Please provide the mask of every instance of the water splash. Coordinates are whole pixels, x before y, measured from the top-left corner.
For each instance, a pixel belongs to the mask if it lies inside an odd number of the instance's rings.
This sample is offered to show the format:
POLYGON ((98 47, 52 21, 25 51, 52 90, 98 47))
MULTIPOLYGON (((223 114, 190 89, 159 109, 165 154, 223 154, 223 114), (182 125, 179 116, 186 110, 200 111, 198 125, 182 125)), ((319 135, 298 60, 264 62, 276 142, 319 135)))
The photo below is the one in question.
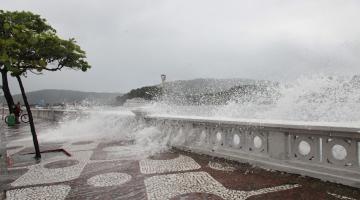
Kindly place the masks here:
MULTIPOLYGON (((271 120, 283 120, 320 122, 325 124, 329 122, 346 123, 346 126, 353 124, 360 125, 360 78, 356 76, 352 77, 347 77, 320 75, 316 75, 309 77, 302 77, 290 83, 274 84, 266 85, 266 87, 258 87, 256 91, 248 90, 233 91, 224 105, 212 105, 208 104, 192 105, 188 105, 175 103, 168 100, 155 102, 143 108, 148 112, 155 115, 188 116, 194 116, 209 117, 217 119, 226 119, 271 120)), ((162 131, 154 127, 148 126, 137 121, 133 113, 128 109, 123 107, 115 108, 108 108, 100 107, 91 111, 85 111, 86 115, 75 119, 67 119, 54 129, 48 129, 40 134, 39 140, 43 142, 71 142, 87 140, 94 140, 107 142, 112 141, 133 141, 132 145, 124 147, 113 152, 117 154, 132 155, 134 159, 141 159, 158 152, 166 151, 168 148, 168 144, 180 143, 186 135, 180 134, 170 140, 170 136, 169 131, 162 131)))
POLYGON ((360 92, 359 81, 357 77, 345 77, 335 76, 315 75, 311 77, 303 77, 297 80, 292 84, 288 86, 284 86, 280 88, 281 96, 274 106, 262 113, 261 117, 264 118, 285 119, 292 120, 309 121, 332 122, 360 122, 360 92))
POLYGON ((169 100, 155 103, 148 107, 148 111, 152 113, 174 115, 199 116, 218 118, 264 119, 281 120, 302 121, 323 122, 333 122, 360 123, 360 80, 359 76, 332 76, 321 74, 311 76, 301 77, 296 80, 284 83, 264 85, 253 90, 248 90, 244 89, 232 91, 231 93, 225 93, 227 101, 221 105, 199 104, 201 105, 180 105, 169 100))
POLYGON ((65 120, 57 126, 52 129, 47 130, 41 134, 41 139, 47 142, 58 142, 79 141, 84 140, 85 137, 90 140, 103 139, 108 139, 108 140, 116 138, 125 139, 129 136, 129 132, 137 126, 135 121, 131 114, 125 111, 123 112, 90 111, 86 113, 82 116, 71 120, 69 116, 65 116, 65 120))
POLYGON ((110 157, 117 154, 117 157, 123 157, 129 159, 143 159, 153 154, 165 151, 168 149, 167 143, 168 145, 169 136, 155 127, 150 126, 150 127, 143 123, 139 123, 136 119, 133 113, 126 109, 119 109, 115 110, 99 110, 85 111, 81 117, 74 119, 68 119, 54 127, 42 131, 39 135, 39 141, 49 143, 73 143, 79 141, 95 141, 109 143, 119 141, 127 141, 130 143, 125 146, 115 146, 116 149, 109 152, 110 157))

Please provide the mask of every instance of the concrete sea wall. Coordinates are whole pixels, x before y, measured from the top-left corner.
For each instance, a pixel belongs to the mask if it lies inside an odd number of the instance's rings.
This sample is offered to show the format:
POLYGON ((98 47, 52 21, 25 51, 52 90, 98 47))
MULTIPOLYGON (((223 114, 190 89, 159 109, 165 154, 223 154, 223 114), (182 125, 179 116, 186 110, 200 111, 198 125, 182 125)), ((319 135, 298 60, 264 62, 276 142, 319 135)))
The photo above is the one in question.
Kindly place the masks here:
MULTIPOLYGON (((360 188, 360 129, 354 128, 293 123, 284 124, 272 122, 259 122, 252 120, 247 121, 225 120, 218 120, 202 118, 159 116, 143 115, 143 118, 149 125, 156 126, 163 131, 171 135, 171 145, 176 148, 202 154, 249 163, 261 167, 318 178, 327 181, 335 182, 351 186, 360 188)), ((138 112, 137 114, 139 118, 142 113, 138 112)))

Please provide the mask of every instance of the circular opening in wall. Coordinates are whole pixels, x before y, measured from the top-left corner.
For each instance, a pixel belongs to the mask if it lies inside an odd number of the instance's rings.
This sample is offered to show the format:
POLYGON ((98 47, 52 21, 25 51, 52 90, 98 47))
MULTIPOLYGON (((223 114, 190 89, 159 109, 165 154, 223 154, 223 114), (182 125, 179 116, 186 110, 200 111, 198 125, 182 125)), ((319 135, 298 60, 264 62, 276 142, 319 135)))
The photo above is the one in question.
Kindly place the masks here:
POLYGON ((336 144, 336 145, 333 146, 331 150, 332 150, 332 155, 335 159, 340 160, 344 160, 346 158, 347 154, 347 152, 344 146, 336 144))
POLYGON ((254 146, 254 147, 258 149, 262 147, 262 140, 259 136, 255 136, 253 140, 254 146))
POLYGON ((221 132, 217 132, 216 137, 216 139, 219 143, 221 141, 222 137, 222 136, 221 132))
POLYGON ((239 145, 240 143, 240 139, 239 135, 235 134, 233 137, 233 144, 235 145, 239 145))
POLYGON ((301 141, 299 144, 298 149, 300 154, 304 156, 305 156, 309 154, 311 150, 311 147, 309 143, 305 141, 301 141))

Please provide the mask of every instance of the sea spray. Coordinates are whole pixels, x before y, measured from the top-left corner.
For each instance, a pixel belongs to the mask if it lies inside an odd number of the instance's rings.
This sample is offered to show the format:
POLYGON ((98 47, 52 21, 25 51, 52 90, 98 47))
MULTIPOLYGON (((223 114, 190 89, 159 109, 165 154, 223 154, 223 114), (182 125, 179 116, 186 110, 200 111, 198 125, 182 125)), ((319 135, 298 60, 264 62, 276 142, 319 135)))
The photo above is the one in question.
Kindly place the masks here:
MULTIPOLYGON (((243 93, 235 93, 225 105, 181 105, 166 101, 158 101, 144 107, 147 112, 152 115, 175 116, 185 116, 209 117, 215 119, 237 119, 254 121, 255 120, 277 120, 282 123, 290 120, 298 122, 305 121, 309 123, 314 122, 326 125, 337 124, 343 124, 347 127, 354 125, 358 127, 360 123, 360 80, 358 76, 348 77, 321 75, 314 75, 310 77, 303 77, 287 83, 273 84, 269 88, 263 87, 261 91, 250 92, 244 97, 243 93)), ((82 110, 83 114, 79 117, 73 118, 68 116, 54 128, 43 130, 39 135, 40 142, 63 142, 70 143, 78 141, 97 141, 101 142, 124 141, 133 141, 128 146, 114 147, 107 152, 116 157, 123 156, 129 159, 143 159, 153 154, 165 151, 171 146, 181 145, 195 131, 173 127, 157 127, 137 121, 134 115, 129 109, 122 107, 103 108, 82 110)))
POLYGON ((190 105, 180 105, 169 100, 157 102, 146 108, 149 112, 153 113, 171 115, 211 117, 217 119, 229 118, 234 119, 262 119, 292 121, 325 122, 347 123, 360 124, 360 80, 359 76, 342 76, 319 74, 314 74, 316 75, 300 77, 298 79, 276 84, 270 84, 266 87, 260 87, 259 91, 243 90, 240 92, 234 91, 225 95, 231 95, 226 103, 219 105, 208 104, 190 105))
POLYGON ((149 126, 144 123, 139 123, 133 114, 127 110, 123 109, 119 109, 114 111, 94 111, 83 111, 83 116, 73 119, 67 119, 53 128, 42 131, 39 135, 40 142, 67 143, 73 143, 79 141, 96 141, 106 143, 111 143, 117 141, 128 141, 130 144, 111 147, 107 149, 109 156, 130 159, 143 159, 151 155, 168 150, 169 134, 166 133, 153 126, 149 126))

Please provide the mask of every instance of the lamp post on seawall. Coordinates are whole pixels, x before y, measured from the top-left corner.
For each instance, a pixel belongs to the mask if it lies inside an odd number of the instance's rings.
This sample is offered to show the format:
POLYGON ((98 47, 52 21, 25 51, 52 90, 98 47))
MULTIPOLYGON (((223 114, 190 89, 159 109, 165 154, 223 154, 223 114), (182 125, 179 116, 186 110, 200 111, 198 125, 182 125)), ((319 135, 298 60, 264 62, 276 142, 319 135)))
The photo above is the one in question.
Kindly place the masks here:
POLYGON ((162 84, 162 88, 164 88, 164 86, 166 79, 166 75, 165 74, 161 74, 161 79, 162 83, 160 84, 162 84))
POLYGON ((161 79, 162 83, 161 81, 162 94, 163 98, 165 95, 165 91, 166 93, 165 87, 166 75, 165 74, 161 74, 161 79))

